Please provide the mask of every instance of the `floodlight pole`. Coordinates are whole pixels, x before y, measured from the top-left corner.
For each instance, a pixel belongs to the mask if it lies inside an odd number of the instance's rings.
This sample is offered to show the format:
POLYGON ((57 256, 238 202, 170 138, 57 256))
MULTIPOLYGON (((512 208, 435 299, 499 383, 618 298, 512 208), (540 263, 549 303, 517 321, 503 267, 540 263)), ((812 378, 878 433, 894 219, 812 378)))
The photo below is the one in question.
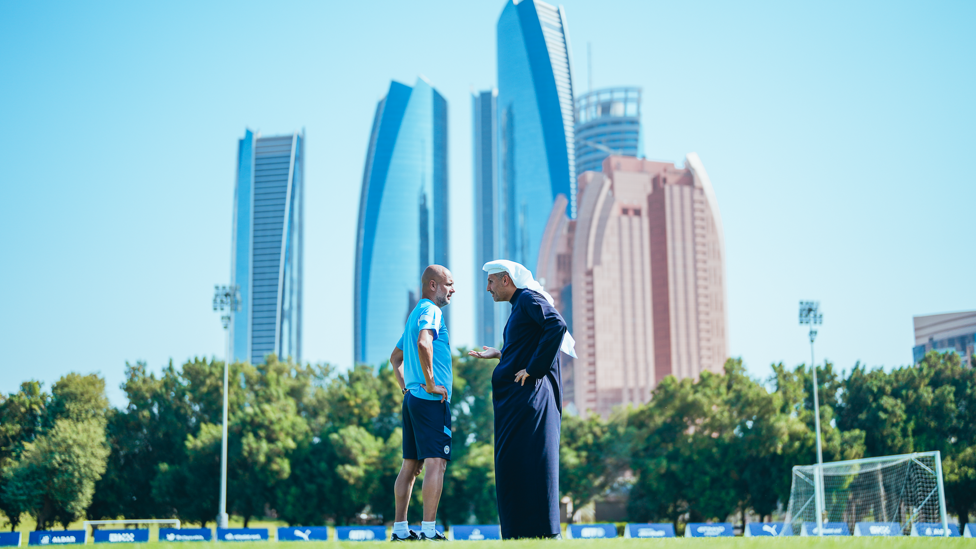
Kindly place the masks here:
POLYGON ((811 347, 811 365, 813 389, 817 458, 818 467, 815 482, 815 491, 816 519, 819 536, 823 536, 825 517, 825 506, 821 433, 819 407, 817 374, 815 364, 814 342, 817 334, 816 325, 822 324, 822 315, 819 311, 819 302, 800 302, 800 325, 806 324, 810 326, 809 336, 811 347))
POLYGON ((216 520, 218 528, 228 528, 228 516, 226 503, 227 481, 228 416, 229 364, 232 354, 232 347, 230 341, 229 327, 232 317, 231 313, 239 311, 239 285, 222 286, 216 285, 213 303, 213 310, 222 312, 227 309, 227 314, 221 316, 222 324, 226 334, 226 342, 223 379, 223 407, 220 485, 219 511, 216 520))

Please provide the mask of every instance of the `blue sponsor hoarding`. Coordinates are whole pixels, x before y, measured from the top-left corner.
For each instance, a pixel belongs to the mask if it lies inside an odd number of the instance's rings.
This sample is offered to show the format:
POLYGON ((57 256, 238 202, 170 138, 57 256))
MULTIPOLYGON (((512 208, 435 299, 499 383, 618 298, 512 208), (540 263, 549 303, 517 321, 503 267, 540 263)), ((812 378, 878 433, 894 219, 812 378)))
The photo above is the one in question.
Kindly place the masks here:
POLYGON ((853 536, 898 536, 902 535, 902 530, 900 524, 893 522, 856 522, 853 536))
POLYGON ((687 523, 685 530, 685 537, 729 537, 734 535, 732 523, 687 523))
POLYGON ((976 526, 972 523, 967 523, 964 530, 963 537, 968 538, 976 538, 976 526))
POLYGON ((160 528, 158 534, 158 540, 162 542, 194 542, 211 541, 212 537, 212 530, 209 528, 186 528, 182 529, 176 528, 160 528))
POLYGON ((960 537, 959 525, 952 523, 948 524, 948 536, 946 535, 946 531, 941 523, 918 523, 912 525, 910 536, 932 537, 960 537))
POLYGON ((616 527, 612 524, 568 524, 566 531, 566 537, 569 539, 589 539, 612 538, 617 537, 616 527))
POLYGON ((340 526, 336 528, 336 539, 342 541, 385 541, 387 536, 385 526, 340 526))
POLYGON ((19 547, 21 543, 21 532, 0 532, 0 546, 5 547, 19 547))
POLYGON ((315 527, 297 526, 292 527, 278 527, 276 539, 279 541, 321 541, 328 540, 328 528, 324 526, 315 527))
POLYGON ((675 538, 675 533, 674 526, 669 523, 647 523, 645 524, 627 524, 625 528, 624 537, 627 538, 675 538))
POLYGON ((450 532, 451 539, 456 540, 468 540, 472 541, 491 540, 501 540, 500 525, 452 525, 450 532))
MULTIPOLYGON (((828 522, 823 524, 823 536, 850 536, 850 530, 848 524, 844 522, 828 522)), ((804 522, 801 528, 801 536, 819 536, 819 531, 815 522, 804 522)))
POLYGON ((792 535, 792 530, 791 525, 779 522, 772 522, 768 523, 748 523, 743 536, 748 537, 772 536, 787 535, 792 535))
POLYGON ((265 541, 269 539, 269 534, 268 529, 264 528, 227 528, 229 529, 217 528, 217 541, 228 542, 259 541, 265 541))
POLYGON ((63 531, 33 531, 29 533, 29 545, 49 545, 72 544, 82 544, 86 543, 86 530, 65 530, 63 531))
POLYGON ((147 543, 149 540, 149 529, 134 529, 108 530, 96 529, 92 531, 94 543, 147 543))

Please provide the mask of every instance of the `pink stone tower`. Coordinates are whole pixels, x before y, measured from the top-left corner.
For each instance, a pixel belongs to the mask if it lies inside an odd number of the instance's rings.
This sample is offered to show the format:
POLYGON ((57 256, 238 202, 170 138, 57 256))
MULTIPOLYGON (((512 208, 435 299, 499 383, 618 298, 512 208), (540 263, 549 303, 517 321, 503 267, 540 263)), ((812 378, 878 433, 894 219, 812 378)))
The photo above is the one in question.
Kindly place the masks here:
POLYGON ((612 155, 603 161, 603 173, 585 172, 578 177, 578 219, 566 219, 564 198, 555 203, 539 252, 536 274, 565 316, 570 316, 578 357, 564 373, 567 401, 582 413, 591 410, 606 416, 616 406, 645 403, 656 384, 666 376, 697 378, 702 370, 721 372, 727 353, 727 317, 724 269, 724 241, 721 219, 710 181, 696 153, 688 154, 685 169, 678 169, 672 164, 612 155))

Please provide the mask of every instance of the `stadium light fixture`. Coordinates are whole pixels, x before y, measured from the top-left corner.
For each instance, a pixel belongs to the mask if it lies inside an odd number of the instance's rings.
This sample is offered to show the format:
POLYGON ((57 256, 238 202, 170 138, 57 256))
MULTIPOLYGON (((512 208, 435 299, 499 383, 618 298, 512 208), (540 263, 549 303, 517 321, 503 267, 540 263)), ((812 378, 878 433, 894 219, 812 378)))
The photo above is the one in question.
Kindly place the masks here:
POLYGON ((226 503, 227 482, 228 412, 228 378, 229 362, 232 356, 229 332, 229 328, 232 318, 232 313, 240 310, 239 285, 222 286, 216 284, 213 302, 213 311, 227 314, 221 314, 221 320, 226 336, 226 342, 223 383, 223 411, 220 488, 219 510, 216 522, 219 528, 228 528, 228 517, 226 503))
POLYGON ((822 314, 819 310, 819 301, 801 301, 799 305, 799 325, 809 325, 809 337, 811 348, 811 365, 813 388, 813 396, 814 406, 818 473, 815 480, 815 498, 817 525, 819 536, 823 536, 824 522, 826 522, 825 511, 822 450, 817 376, 815 364, 814 343, 817 333, 816 326, 822 325, 822 314))

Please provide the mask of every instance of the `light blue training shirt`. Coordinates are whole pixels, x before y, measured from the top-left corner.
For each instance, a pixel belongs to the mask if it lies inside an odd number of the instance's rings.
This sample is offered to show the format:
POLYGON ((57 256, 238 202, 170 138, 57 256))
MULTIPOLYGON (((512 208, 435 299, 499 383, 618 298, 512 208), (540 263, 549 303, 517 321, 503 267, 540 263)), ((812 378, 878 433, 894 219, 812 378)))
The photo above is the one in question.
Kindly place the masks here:
POLYGON ((427 393, 425 389, 426 382, 419 357, 418 343, 421 330, 431 330, 433 334, 433 367, 434 383, 446 387, 448 394, 446 401, 450 402, 452 393, 453 377, 451 351, 447 327, 443 320, 442 310, 428 299, 424 298, 416 306, 409 316, 403 334, 397 344, 397 348, 403 351, 403 373, 406 387, 415 397, 431 400, 440 400, 440 395, 427 393))

